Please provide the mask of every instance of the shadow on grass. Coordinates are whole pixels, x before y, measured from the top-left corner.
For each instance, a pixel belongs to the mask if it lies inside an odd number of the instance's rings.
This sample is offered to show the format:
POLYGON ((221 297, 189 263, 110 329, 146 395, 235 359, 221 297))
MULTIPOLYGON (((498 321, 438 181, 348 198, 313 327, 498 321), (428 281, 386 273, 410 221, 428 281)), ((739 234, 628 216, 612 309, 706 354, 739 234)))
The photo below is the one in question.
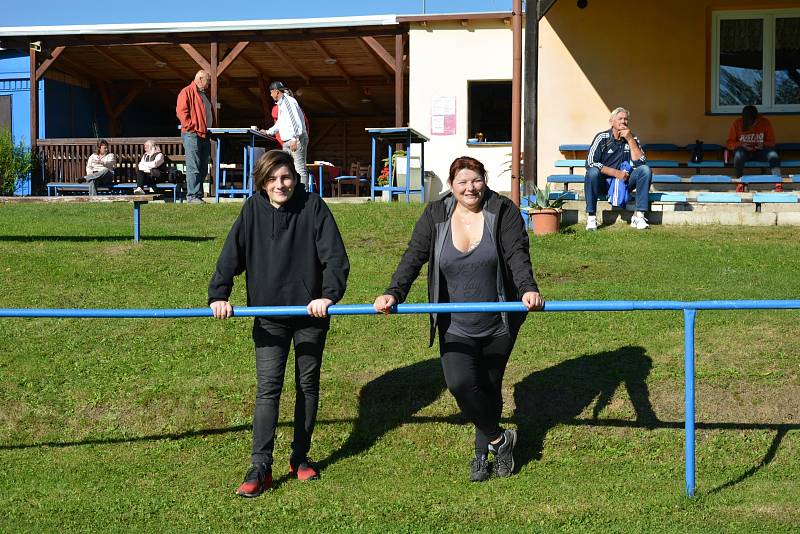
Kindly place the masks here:
POLYGON ((359 413, 352 430, 345 443, 336 451, 327 458, 319 462, 319 466, 323 468, 345 459, 362 453, 372 447, 381 436, 405 423, 430 422, 431 418, 414 418, 414 414, 437 399, 446 390, 440 359, 436 357, 390 371, 371 381, 362 387, 359 394, 359 413))
MULTIPOLYGON (((121 236, 110 236, 106 235, 100 236, 26 236, 0 235, 0 242, 98 242, 113 242, 120 241, 133 242, 133 234, 121 236)), ((143 241, 182 241, 197 242, 210 241, 216 239, 215 237, 203 236, 188 236, 174 235, 150 236, 144 235, 139 238, 143 241)))
POLYGON ((515 462, 522 467, 534 459, 541 459, 544 440, 548 431, 557 425, 571 422, 597 399, 593 409, 593 420, 602 425, 598 418, 599 413, 609 404, 617 388, 623 384, 626 388, 636 413, 636 424, 655 429, 658 421, 650 403, 646 380, 653 363, 642 347, 628 346, 614 351, 582 356, 533 373, 517 384, 514 389, 515 410, 512 419, 518 426, 520 445, 515 451, 515 462))

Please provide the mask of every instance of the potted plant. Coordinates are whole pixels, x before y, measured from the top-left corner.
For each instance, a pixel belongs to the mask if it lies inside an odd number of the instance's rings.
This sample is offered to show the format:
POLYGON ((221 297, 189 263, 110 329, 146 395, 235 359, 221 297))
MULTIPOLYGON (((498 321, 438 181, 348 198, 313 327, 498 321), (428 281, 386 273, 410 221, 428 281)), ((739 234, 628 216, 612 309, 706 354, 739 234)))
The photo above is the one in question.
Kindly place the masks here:
POLYGON ((531 184, 535 197, 529 199, 529 213, 533 227, 534 235, 544 235, 558 232, 560 227, 561 209, 569 193, 565 192, 552 198, 549 183, 543 191, 535 184, 531 184))

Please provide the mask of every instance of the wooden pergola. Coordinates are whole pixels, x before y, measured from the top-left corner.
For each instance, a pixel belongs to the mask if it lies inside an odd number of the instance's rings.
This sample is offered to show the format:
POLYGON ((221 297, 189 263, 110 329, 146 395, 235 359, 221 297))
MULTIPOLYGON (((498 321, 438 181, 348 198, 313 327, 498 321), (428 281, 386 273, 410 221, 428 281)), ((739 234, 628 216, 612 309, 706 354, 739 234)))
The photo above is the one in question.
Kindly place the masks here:
POLYGON ((174 106, 174 100, 180 89, 192 80, 197 70, 202 69, 211 73, 210 95, 218 126, 234 126, 271 124, 270 111, 273 104, 266 88, 271 80, 280 80, 295 91, 310 118, 322 120, 313 137, 323 138, 345 119, 364 118, 371 125, 403 125, 407 98, 407 47, 408 23, 398 23, 394 17, 357 17, 346 22, 341 19, 311 19, 300 21, 245 21, 240 23, 156 24, 26 28, 16 34, 0 34, 0 43, 4 48, 30 49, 30 126, 32 145, 39 139, 38 124, 39 110, 38 81, 45 77, 97 89, 110 124, 110 136, 118 135, 122 113, 144 92, 159 93, 174 106))

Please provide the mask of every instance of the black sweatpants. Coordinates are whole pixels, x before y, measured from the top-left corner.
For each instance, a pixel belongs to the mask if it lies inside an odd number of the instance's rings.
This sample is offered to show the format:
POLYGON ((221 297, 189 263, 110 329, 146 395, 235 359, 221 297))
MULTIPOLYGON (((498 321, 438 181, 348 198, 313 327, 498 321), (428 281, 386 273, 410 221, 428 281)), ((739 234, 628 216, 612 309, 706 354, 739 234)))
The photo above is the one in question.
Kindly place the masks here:
POLYGON ((253 338, 255 345, 257 380, 257 388, 253 421, 252 462, 272 464, 280 398, 290 346, 294 342, 296 400, 294 414, 294 432, 292 446, 292 457, 303 460, 309 451, 319 403, 320 373, 323 351, 329 326, 329 319, 320 319, 300 317, 283 320, 256 319, 253 329, 253 338))
POLYGON ((475 455, 487 455, 489 443, 499 438, 503 431, 500 424, 503 403, 501 390, 504 373, 513 345, 512 337, 508 334, 479 338, 467 338, 446 333, 439 336, 441 360, 447 387, 453 395, 466 418, 475 425, 475 455))

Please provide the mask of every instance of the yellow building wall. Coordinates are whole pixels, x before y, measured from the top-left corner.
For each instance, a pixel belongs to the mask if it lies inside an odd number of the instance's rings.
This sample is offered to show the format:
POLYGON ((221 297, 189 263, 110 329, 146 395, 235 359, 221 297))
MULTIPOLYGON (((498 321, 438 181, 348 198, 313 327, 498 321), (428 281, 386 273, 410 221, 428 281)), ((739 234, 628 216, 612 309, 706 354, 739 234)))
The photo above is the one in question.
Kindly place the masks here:
MULTIPOLYGON (((566 156, 557 149, 563 143, 589 144, 596 133, 608 128, 609 111, 620 105, 631 110, 631 128, 643 143, 673 143, 681 146, 701 139, 707 143, 724 144, 733 115, 709 115, 711 14, 713 10, 800 8, 800 1, 692 0, 589 0, 587 9, 578 9, 574 0, 558 0, 540 23, 537 180, 542 185, 549 174, 565 172, 554 167, 553 162, 566 156)), ((467 132, 467 81, 512 79, 512 30, 499 20, 471 21, 464 27, 458 21, 414 24, 410 27, 409 61, 409 125, 432 139, 426 146, 426 168, 445 181, 450 162, 459 155, 471 155, 486 164, 490 187, 499 191, 510 191, 510 172, 504 172, 510 159, 511 144, 476 146, 466 144, 475 132, 467 132), (444 96, 456 97, 456 134, 447 136, 431 136, 431 99, 444 96)), ((800 142, 800 114, 768 114, 779 142, 800 142)), ((658 159, 675 159, 675 154, 650 154, 658 159)), ((439 193, 446 185, 434 184, 434 193, 439 193)))
POLYGON ((468 81, 485 81, 512 80, 512 30, 500 21, 470 21, 466 27, 454 21, 430 23, 426 27, 416 24, 411 26, 409 41, 409 126, 431 138, 425 149, 425 168, 435 173, 439 180, 432 184, 433 194, 437 195, 446 188, 446 181, 450 164, 456 157, 464 155, 475 157, 485 164, 489 178, 488 183, 491 188, 500 191, 510 191, 510 172, 503 172, 510 160, 511 144, 474 146, 466 143, 476 132, 467 132, 468 110, 467 105, 468 81), (431 135, 431 110, 432 100, 439 97, 456 97, 456 133, 452 135, 431 135))
MULTIPOLYGON (((609 111, 620 105, 631 110, 631 128, 643 143, 672 143, 682 146, 700 138, 707 143, 724 144, 729 126, 736 116, 708 114, 711 32, 711 11, 718 9, 767 9, 800 7, 800 2, 727 0, 723 1, 695 0, 672 0, 665 2, 634 0, 589 0, 587 9, 580 10, 572 0, 558 0, 540 24, 538 131, 539 139, 538 182, 543 183, 547 175, 562 172, 553 167, 553 162, 564 157, 558 150, 558 144, 569 143, 589 144, 596 133, 608 128, 609 111)), ((775 129, 778 142, 800 142, 800 114, 768 115, 775 129)))

